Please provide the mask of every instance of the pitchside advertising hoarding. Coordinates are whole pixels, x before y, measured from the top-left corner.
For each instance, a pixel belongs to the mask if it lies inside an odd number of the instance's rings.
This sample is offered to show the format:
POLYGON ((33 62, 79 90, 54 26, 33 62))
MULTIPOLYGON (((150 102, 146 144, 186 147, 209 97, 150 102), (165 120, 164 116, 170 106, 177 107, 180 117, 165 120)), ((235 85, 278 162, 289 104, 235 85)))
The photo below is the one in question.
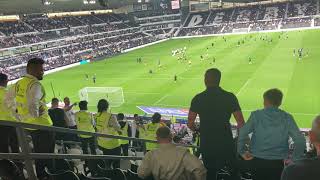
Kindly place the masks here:
POLYGON ((188 117, 188 115, 189 109, 181 108, 170 108, 156 107, 140 106, 136 106, 145 113, 148 114, 154 114, 156 112, 160 113, 162 115, 167 116, 184 117, 188 117))

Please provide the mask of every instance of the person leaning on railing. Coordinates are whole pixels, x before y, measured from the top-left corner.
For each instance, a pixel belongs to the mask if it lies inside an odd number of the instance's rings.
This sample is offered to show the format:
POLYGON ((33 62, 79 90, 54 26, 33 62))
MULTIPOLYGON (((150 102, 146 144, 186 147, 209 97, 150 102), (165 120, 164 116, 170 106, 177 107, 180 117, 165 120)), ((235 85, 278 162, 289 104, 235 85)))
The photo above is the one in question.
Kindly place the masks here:
MULTIPOLYGON (((88 102, 86 101, 80 101, 79 104, 80 111, 75 113, 75 118, 77 122, 77 126, 78 130, 83 131, 91 132, 95 132, 95 130, 93 124, 93 116, 90 112, 86 111, 88 110, 87 106, 88 102)), ((79 135, 80 140, 82 144, 82 148, 83 154, 89 154, 88 150, 88 146, 90 148, 91 154, 96 154, 96 152, 95 141, 94 136, 88 135, 79 135)))
MULTIPOLYGON (((100 99, 97 106, 98 111, 95 118, 96 120, 96 127, 98 132, 100 133, 118 136, 116 135, 122 134, 121 131, 120 126, 115 116, 108 112, 109 104, 107 100, 103 99, 100 99)), ((119 139, 111 138, 99 137, 98 140, 98 145, 100 150, 102 150, 104 155, 118 155, 118 157, 121 153, 120 141, 119 139)), ((120 166, 120 160, 111 160, 111 159, 106 161, 106 168, 119 168, 120 166)))
MULTIPOLYGON (((44 72, 44 65, 45 61, 40 58, 33 58, 28 61, 27 66, 27 74, 13 86, 11 92, 15 102, 15 108, 17 115, 18 120, 21 122, 39 125, 52 126, 52 122, 48 114, 48 109, 46 105, 46 94, 45 90, 43 86, 40 82, 43 78, 44 72)), ((51 132, 40 130, 28 129, 32 137, 33 145, 35 153, 53 153, 55 144, 54 138, 54 134, 51 132)), ((46 175, 44 170, 45 166, 51 166, 51 160, 47 159, 41 159, 35 160, 36 170, 38 179, 45 179, 46 175)))
MULTIPOLYGON (((152 122, 147 124, 144 126, 141 134, 141 138, 147 139, 150 140, 156 140, 156 132, 159 127, 165 126, 164 124, 160 123, 161 119, 161 114, 160 114, 156 112, 152 117, 152 122)), ((158 144, 154 143, 146 143, 146 151, 150 151, 158 148, 159 147, 158 144)))

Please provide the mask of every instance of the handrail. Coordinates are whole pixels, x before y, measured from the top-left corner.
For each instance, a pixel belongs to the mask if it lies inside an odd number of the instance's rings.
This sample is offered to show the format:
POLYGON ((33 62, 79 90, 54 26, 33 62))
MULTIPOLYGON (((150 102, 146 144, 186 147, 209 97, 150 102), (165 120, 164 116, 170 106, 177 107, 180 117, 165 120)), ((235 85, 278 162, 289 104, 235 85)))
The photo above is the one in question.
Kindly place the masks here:
POLYGON ((62 154, 42 153, 29 153, 29 155, 25 157, 21 155, 19 154, 21 153, 0 153, 0 158, 11 159, 23 160, 28 159, 74 159, 89 160, 87 159, 94 160, 98 160, 103 159, 103 160, 107 159, 122 160, 142 160, 143 158, 144 157, 134 156, 125 156, 105 155, 95 155, 75 154, 62 154))
MULTIPOLYGON (((98 137, 112 138, 116 139, 127 140, 137 141, 144 142, 153 143, 157 143, 157 141, 145 139, 128 137, 122 136, 112 135, 99 133, 93 132, 81 131, 73 129, 58 127, 51 126, 47 126, 32 124, 20 122, 6 121, 4 121, 0 120, 0 125, 9 126, 26 128, 43 130, 48 131, 55 132, 59 132, 63 133, 87 135, 98 137)), ((186 147, 199 148, 198 146, 181 144, 177 144, 175 145, 186 147)))
MULTIPOLYGON (((0 125, 5 126, 10 126, 16 128, 17 136, 19 144, 21 148, 21 152, 17 153, 0 153, 0 158, 9 159, 17 159, 25 161, 25 165, 29 179, 36 179, 35 173, 33 168, 33 164, 32 160, 37 159, 84 159, 82 160, 91 159, 103 159, 103 160, 107 159, 139 160, 143 159, 143 157, 129 156, 123 156, 101 155, 94 155, 72 154, 65 154, 43 153, 32 153, 26 139, 26 134, 25 130, 26 128, 56 132, 74 134, 88 135, 98 137, 102 137, 118 139, 144 142, 153 143, 157 143, 157 141, 145 139, 141 139, 128 137, 97 133, 82 131, 80 131, 73 129, 59 127, 38 125, 34 124, 30 124, 21 122, 17 122, 0 120, 0 125)), ((175 144, 181 146, 195 148, 199 148, 199 147, 191 145, 175 144)))

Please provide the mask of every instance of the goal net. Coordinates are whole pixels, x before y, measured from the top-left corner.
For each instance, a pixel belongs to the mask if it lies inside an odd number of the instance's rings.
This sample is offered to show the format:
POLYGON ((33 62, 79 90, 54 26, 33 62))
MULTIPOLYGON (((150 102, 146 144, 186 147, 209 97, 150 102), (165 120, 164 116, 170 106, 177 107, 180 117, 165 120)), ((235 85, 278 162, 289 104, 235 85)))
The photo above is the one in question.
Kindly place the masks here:
POLYGON ((236 28, 238 29, 233 29, 232 32, 235 33, 249 32, 249 28, 236 28))
POLYGON ((88 106, 97 106, 98 102, 100 99, 104 99, 108 100, 110 106, 113 107, 117 107, 121 106, 124 102, 124 98, 123 91, 121 87, 86 87, 80 90, 79 91, 79 96, 80 100, 85 100, 88 102, 88 106))

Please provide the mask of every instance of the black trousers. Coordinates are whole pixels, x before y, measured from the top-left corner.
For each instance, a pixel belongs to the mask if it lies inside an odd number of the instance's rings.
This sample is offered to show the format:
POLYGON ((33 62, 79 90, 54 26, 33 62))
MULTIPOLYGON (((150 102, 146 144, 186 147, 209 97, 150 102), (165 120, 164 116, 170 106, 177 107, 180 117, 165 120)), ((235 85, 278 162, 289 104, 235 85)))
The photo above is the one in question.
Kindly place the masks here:
MULTIPOLYGON (((31 130, 29 131, 32 137, 32 140, 34 149, 33 149, 35 153, 54 153, 55 144, 55 140, 54 133, 48 132, 49 131, 35 130, 31 130)), ((37 177, 40 179, 46 176, 45 171, 45 169, 46 165, 49 169, 52 168, 52 159, 38 159, 40 160, 35 160, 36 171, 37 173, 37 177)))
MULTIPOLYGON (((117 147, 113 149, 106 149, 100 146, 100 150, 102 150, 104 155, 115 155, 120 156, 121 154, 121 146, 117 147)), ((111 169, 114 168, 112 169, 120 168, 120 160, 114 160, 110 159, 105 161, 106 167, 107 169, 111 169)))
POLYGON ((249 161, 249 164, 251 168, 252 174, 252 179, 255 180, 279 180, 281 179, 281 175, 284 168, 284 164, 283 160, 269 160, 258 158, 254 158, 253 160, 249 161))
POLYGON ((9 153, 9 146, 10 148, 12 153, 18 153, 19 151, 19 146, 17 138, 16 130, 14 127, 6 126, 0 126, 0 152, 3 153, 9 153))
POLYGON ((128 156, 128 152, 129 144, 121 144, 121 148, 124 156, 128 156))
POLYGON ((82 144, 82 148, 83 154, 89 154, 88 149, 89 146, 91 153, 92 154, 96 154, 96 150, 95 141, 94 137, 90 137, 88 138, 80 138, 80 140, 82 144))
POLYGON ((220 173, 222 169, 227 169, 228 173, 230 173, 230 176, 227 176, 222 179, 229 180, 241 180, 240 173, 238 166, 238 161, 235 154, 230 154, 229 156, 225 155, 223 155, 220 157, 206 157, 204 153, 203 156, 203 162, 207 170, 207 180, 217 180, 221 178, 217 178, 223 175, 219 174, 219 171, 220 173), (222 157, 227 157, 225 158, 220 158, 222 157))

